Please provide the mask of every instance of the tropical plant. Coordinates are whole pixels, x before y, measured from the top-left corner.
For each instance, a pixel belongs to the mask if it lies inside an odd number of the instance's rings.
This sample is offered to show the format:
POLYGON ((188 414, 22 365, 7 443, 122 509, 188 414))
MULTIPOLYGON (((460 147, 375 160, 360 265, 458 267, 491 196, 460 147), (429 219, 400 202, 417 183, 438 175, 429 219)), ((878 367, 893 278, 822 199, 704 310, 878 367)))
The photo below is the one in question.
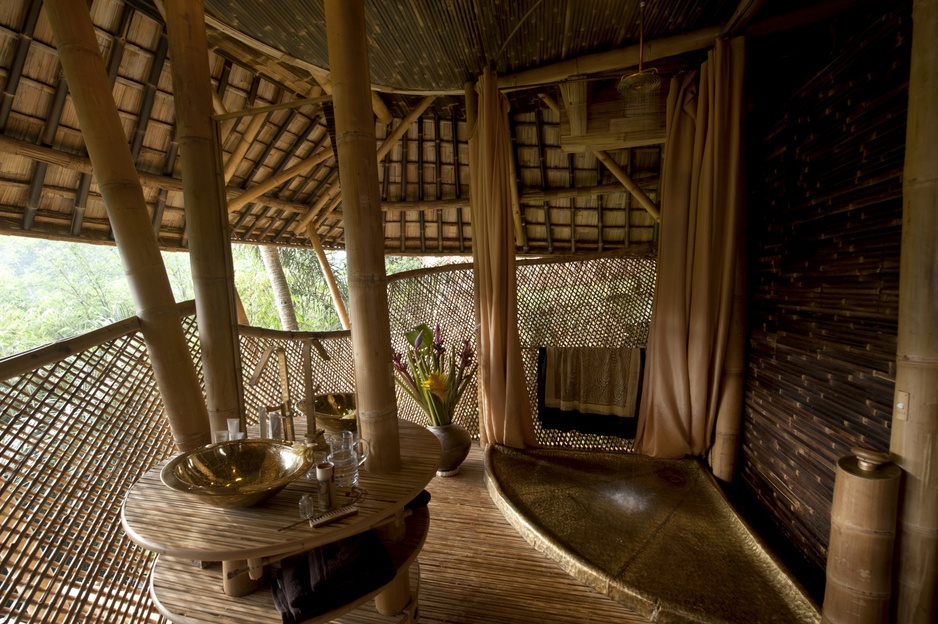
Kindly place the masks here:
POLYGON ((406 353, 393 352, 392 358, 396 372, 396 381, 427 415, 429 424, 433 426, 449 425, 452 421, 453 415, 461 397, 476 371, 478 365, 473 363, 474 354, 468 339, 463 341, 461 350, 458 354, 454 345, 450 348, 448 358, 439 324, 432 331, 427 324, 420 324, 404 334, 408 345, 406 353))

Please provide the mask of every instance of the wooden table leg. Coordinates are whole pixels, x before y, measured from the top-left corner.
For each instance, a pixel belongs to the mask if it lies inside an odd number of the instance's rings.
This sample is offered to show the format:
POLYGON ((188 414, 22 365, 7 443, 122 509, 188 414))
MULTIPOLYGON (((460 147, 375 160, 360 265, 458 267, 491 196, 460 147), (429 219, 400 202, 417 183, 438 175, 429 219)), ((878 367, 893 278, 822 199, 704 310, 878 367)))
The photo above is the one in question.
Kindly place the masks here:
POLYGON ((375 605, 376 609, 380 614, 389 616, 401 613, 411 600, 411 596, 410 585, 408 576, 409 568, 401 568, 394 580, 379 594, 375 598, 375 605))
MULTIPOLYGON (((222 562, 222 573, 224 591, 226 595, 233 597, 240 597, 255 592, 263 586, 266 580, 266 574, 260 574, 258 579, 252 578, 251 569, 247 560, 229 560, 222 562)), ((254 573, 257 574, 256 568, 254 573)))

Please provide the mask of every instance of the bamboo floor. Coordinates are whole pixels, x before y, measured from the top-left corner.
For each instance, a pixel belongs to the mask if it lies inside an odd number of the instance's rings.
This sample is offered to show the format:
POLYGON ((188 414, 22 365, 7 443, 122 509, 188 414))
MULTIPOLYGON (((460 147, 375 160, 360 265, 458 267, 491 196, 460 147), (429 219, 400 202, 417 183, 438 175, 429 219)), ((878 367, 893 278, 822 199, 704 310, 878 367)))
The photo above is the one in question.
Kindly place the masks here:
POLYGON ((555 562, 533 548, 507 521, 491 499, 483 480, 483 453, 475 442, 469 455, 456 476, 445 478, 435 477, 427 487, 432 497, 429 507, 431 517, 429 534, 420 555, 419 620, 421 624, 519 624, 648 623, 646 619, 568 575, 555 562))

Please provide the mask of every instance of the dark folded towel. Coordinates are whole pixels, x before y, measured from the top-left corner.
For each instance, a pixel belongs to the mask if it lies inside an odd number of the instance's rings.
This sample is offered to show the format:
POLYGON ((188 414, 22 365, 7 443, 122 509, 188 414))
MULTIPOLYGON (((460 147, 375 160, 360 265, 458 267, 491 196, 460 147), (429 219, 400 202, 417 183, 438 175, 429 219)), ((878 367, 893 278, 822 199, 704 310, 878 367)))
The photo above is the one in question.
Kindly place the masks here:
POLYGON ((272 584, 273 602, 280 613, 284 624, 292 624, 312 618, 339 607, 390 582, 397 572, 384 545, 373 530, 319 547, 281 561, 281 567, 272 584))

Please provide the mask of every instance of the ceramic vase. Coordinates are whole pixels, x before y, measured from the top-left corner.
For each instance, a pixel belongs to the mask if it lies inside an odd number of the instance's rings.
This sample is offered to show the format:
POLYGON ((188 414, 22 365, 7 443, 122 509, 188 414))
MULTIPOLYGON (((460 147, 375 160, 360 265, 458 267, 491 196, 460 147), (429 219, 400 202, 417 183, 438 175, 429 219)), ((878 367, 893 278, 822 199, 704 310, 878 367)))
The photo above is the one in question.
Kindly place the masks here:
POLYGON ((442 452, 438 469, 436 475, 443 477, 453 476, 458 473, 461 463, 467 458, 471 445, 471 436, 465 428, 455 422, 446 425, 436 426, 427 426, 428 430, 438 438, 442 447, 442 452))

